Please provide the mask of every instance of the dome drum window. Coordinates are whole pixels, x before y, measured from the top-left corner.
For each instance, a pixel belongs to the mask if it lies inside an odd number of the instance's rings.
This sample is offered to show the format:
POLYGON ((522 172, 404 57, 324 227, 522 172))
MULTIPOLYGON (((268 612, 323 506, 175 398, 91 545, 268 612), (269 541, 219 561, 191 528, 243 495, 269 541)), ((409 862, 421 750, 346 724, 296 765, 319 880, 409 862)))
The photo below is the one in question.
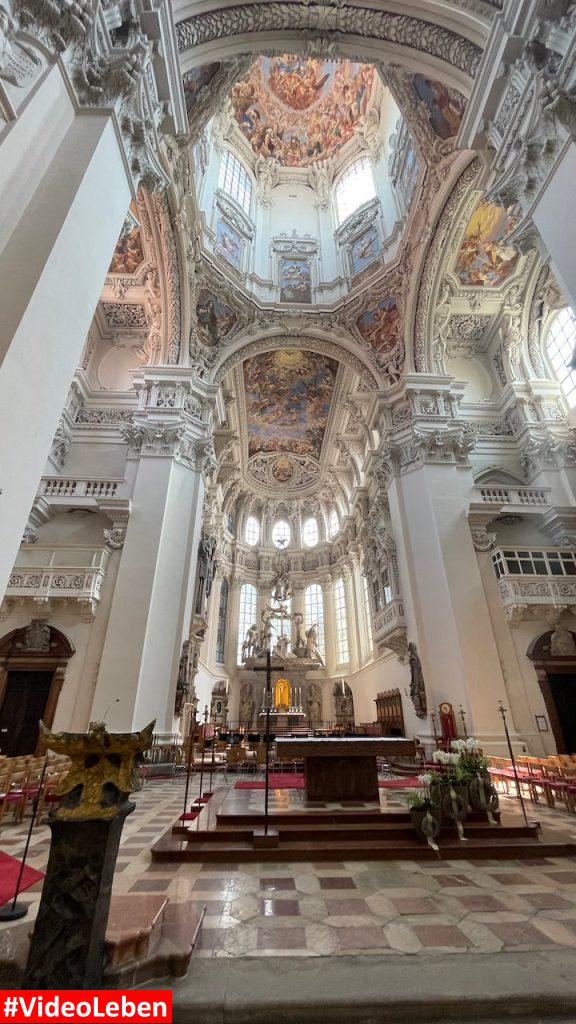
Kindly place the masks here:
POLYGON ((219 174, 218 187, 239 204, 246 214, 250 214, 252 191, 252 186, 247 172, 243 166, 230 150, 226 150, 222 157, 219 174))
POLYGON ((254 546, 260 541, 260 524, 255 516, 249 515, 246 520, 244 532, 244 538, 247 544, 254 546))
POLYGON ((567 307, 557 312, 549 327, 546 342, 546 353, 567 402, 571 409, 576 406, 576 371, 574 367, 574 357, 576 345, 576 318, 571 308, 567 307))
POLYGON ((319 541, 319 532, 317 519, 314 517, 308 517, 303 524, 303 542, 306 547, 313 547, 317 545, 319 541))
POLYGON ((281 548, 286 548, 290 542, 291 533, 289 523, 285 520, 278 520, 274 525, 272 532, 272 540, 276 547, 281 548))
POLYGON ((349 166, 339 179, 334 190, 334 195, 338 225, 342 223, 361 206, 376 197, 376 190, 370 162, 367 157, 361 157, 349 166))

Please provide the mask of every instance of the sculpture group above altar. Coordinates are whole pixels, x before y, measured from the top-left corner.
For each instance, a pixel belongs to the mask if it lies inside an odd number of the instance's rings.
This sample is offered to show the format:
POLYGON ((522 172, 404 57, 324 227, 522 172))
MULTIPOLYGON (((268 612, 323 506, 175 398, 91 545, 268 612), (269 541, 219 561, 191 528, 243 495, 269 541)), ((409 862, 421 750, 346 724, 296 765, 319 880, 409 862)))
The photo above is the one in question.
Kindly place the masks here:
POLYGON ((306 630, 303 615, 299 612, 291 613, 282 599, 275 607, 269 606, 262 611, 260 629, 257 623, 252 624, 249 628, 242 646, 242 662, 248 666, 256 659, 265 657, 267 650, 276 658, 317 662, 320 666, 324 665, 318 644, 318 624, 314 623, 306 630), (279 625, 275 629, 276 621, 279 625))

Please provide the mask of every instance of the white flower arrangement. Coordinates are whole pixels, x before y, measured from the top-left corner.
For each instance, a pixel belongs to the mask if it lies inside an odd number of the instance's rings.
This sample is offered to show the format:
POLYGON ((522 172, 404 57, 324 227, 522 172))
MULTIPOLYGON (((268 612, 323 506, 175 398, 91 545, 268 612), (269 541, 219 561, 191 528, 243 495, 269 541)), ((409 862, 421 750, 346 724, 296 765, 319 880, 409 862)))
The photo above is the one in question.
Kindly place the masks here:
POLYGON ((474 753, 480 749, 480 742, 474 737, 468 737, 465 739, 461 739, 453 740, 451 744, 452 750, 464 753, 474 753))
POLYGON ((447 752, 442 750, 435 750, 432 755, 432 759, 435 763, 447 766, 450 765, 455 765, 459 762, 460 754, 458 753, 447 752))

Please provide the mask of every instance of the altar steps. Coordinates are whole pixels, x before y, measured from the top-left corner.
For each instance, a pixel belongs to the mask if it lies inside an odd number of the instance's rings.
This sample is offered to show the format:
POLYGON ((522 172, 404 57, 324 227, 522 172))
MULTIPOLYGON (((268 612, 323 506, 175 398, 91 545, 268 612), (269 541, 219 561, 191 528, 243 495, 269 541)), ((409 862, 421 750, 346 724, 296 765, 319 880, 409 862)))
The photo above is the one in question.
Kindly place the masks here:
POLYGON ((557 833, 549 831, 542 833, 538 825, 507 821, 502 825, 491 825, 486 821, 468 821, 464 827, 464 841, 460 841, 456 830, 444 831, 438 841, 439 855, 418 839, 406 814, 402 822, 359 823, 350 819, 346 822, 317 824, 300 822, 297 827, 287 826, 274 815, 270 824, 268 837, 264 838, 262 817, 254 829, 217 826, 214 830, 190 830, 180 827, 168 830, 152 848, 152 859, 157 862, 230 863, 350 860, 418 860, 439 857, 443 859, 530 859, 548 856, 576 856, 576 844, 557 833))

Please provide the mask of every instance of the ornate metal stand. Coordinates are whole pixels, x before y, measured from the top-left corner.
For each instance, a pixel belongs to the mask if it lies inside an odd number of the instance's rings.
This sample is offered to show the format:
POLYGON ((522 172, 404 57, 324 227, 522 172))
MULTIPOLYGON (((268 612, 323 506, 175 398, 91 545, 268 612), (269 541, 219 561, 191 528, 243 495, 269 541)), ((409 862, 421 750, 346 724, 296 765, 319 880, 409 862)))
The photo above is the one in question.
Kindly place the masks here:
POLYGON ((69 755, 73 761, 70 770, 60 787, 61 803, 50 822, 52 838, 49 860, 38 916, 35 923, 23 984, 24 989, 84 989, 101 987, 104 964, 105 937, 115 865, 124 821, 135 807, 127 798, 136 785, 136 756, 151 745, 154 722, 138 734, 108 734, 102 724, 93 725, 88 734, 51 734, 42 726, 48 748, 69 755))

